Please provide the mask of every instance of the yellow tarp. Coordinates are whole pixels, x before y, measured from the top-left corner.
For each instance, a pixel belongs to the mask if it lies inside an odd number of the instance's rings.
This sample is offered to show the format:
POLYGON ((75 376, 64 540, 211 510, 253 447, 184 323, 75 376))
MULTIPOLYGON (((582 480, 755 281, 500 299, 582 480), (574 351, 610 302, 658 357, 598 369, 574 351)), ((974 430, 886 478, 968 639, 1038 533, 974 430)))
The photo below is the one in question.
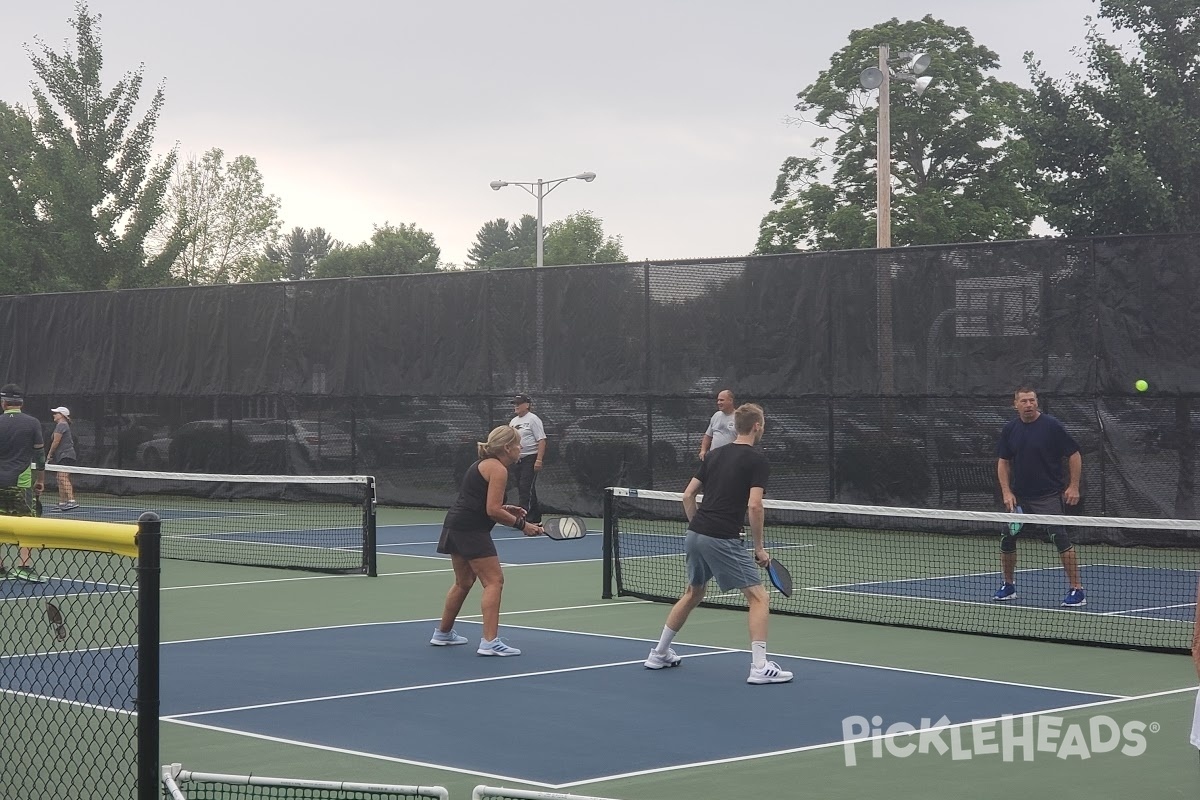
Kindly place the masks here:
POLYGON ((0 516, 0 543, 11 544, 31 548, 66 549, 113 553, 133 558, 138 556, 137 537, 138 528, 136 524, 113 523, 27 517, 0 516))

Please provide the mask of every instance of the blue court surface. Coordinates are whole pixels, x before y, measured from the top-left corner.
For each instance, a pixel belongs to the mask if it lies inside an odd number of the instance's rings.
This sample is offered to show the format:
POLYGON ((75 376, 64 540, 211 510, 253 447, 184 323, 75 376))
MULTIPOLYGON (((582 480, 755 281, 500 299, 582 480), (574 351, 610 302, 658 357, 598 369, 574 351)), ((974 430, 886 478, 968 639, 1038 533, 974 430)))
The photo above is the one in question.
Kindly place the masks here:
POLYGON ((556 788, 632 774, 843 743, 843 719, 857 715, 918 723, 924 718, 961 722, 1110 701, 1114 696, 778 655, 771 656, 797 676, 791 685, 747 685, 748 652, 676 644, 685 661, 679 668, 651 671, 641 666, 652 644, 648 640, 503 625, 502 636, 525 653, 513 659, 477 656, 478 623, 462 622, 456 628, 471 639, 466 646, 432 647, 428 642, 435 621, 419 620, 166 643, 162 648, 163 716, 180 723, 556 788), (786 713, 767 713, 771 707, 788 709, 786 713))
POLYGON ((59 518, 76 520, 127 523, 131 524, 136 523, 140 515, 148 511, 153 511, 159 515, 162 520, 199 519, 211 519, 227 517, 252 516, 284 516, 280 513, 232 513, 227 510, 191 508, 187 509, 172 509, 155 506, 105 505, 82 505, 75 509, 60 512, 47 505, 42 517, 47 518, 59 518))
MULTIPOLYGON (((514 529, 498 525, 491 531, 501 564, 510 565, 595 560, 602 559, 602 533, 592 530, 582 539, 559 541, 543 536, 532 537, 524 536, 514 529)), ((439 523, 379 526, 377 530, 377 551, 379 555, 398 555, 446 559, 450 558, 435 551, 443 527, 439 523)))
POLYGON ((61 597, 79 594, 91 595, 113 591, 128 590, 128 586, 67 578, 49 577, 42 583, 33 583, 14 579, 0 580, 0 601, 47 597, 61 597))
MULTIPOLYGON (((1200 571, 1096 564, 1080 566, 1081 579, 1087 591, 1087 605, 1065 613, 1109 615, 1185 621, 1191 622, 1195 616, 1197 582, 1200 571)), ((1001 580, 999 572, 992 572, 816 587, 812 590, 1001 605, 992 602, 991 598, 1001 580)), ((1016 574, 1017 599, 1004 602, 1004 606, 1059 609, 1068 584, 1062 567, 1033 570, 1018 570, 1016 574)))

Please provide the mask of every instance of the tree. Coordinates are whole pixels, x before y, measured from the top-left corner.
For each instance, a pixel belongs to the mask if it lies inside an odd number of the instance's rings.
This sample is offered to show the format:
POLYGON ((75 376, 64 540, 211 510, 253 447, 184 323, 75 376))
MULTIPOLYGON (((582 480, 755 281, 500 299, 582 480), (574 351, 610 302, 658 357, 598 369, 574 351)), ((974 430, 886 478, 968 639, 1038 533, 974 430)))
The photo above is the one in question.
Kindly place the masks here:
POLYGON ((1200 59, 1200 9, 1194 0, 1161 0, 1151 3, 1128 0, 1101 0, 1099 16, 1136 38, 1135 53, 1128 57, 1103 38, 1090 20, 1085 56, 1086 74, 1061 82, 1050 79, 1029 52, 1025 60, 1035 86, 1022 132, 1029 140, 1047 204, 1045 218, 1051 225, 1069 235, 1104 235, 1191 231, 1200 227, 1200 59))
POLYGON ((544 248, 544 264, 551 265, 602 263, 622 263, 628 260, 623 250, 620 236, 605 236, 602 220, 589 211, 582 210, 547 226, 544 248))
POLYGON ((509 224, 503 217, 485 223, 476 234, 476 241, 468 252, 467 267, 491 269, 534 266, 536 261, 536 217, 526 214, 516 223, 509 224))
POLYGON ((296 227, 280 241, 268 244, 250 276, 251 281, 303 280, 314 276, 316 264, 332 252, 343 247, 342 243, 333 239, 321 226, 306 231, 303 227, 296 227))
POLYGON ((259 254, 276 238, 281 224, 278 219, 279 199, 266 193, 254 158, 242 155, 225 164, 222 149, 212 148, 199 158, 193 157, 176 173, 166 201, 167 211, 155 231, 156 238, 169 240, 181 230, 185 245, 171 265, 171 274, 184 284, 213 284, 238 282, 249 278, 259 254))
POLYGON ((47 285, 63 291, 158 285, 167 277, 167 267, 178 251, 178 241, 168 241, 156 257, 147 258, 144 247, 146 237, 162 215, 161 202, 176 159, 174 149, 162 159, 152 158, 153 134, 165 98, 160 85, 143 117, 133 121, 143 81, 142 69, 127 73, 106 93, 101 86, 102 51, 99 36, 100 15, 90 16, 86 3, 79 2, 72 22, 77 50, 60 55, 38 40, 38 52, 27 47, 34 70, 44 87, 34 85, 33 129, 38 141, 35 157, 38 217, 46 231, 47 285))
POLYGON ((892 239, 897 246, 1026 237, 1039 208, 1028 188, 1034 178, 1027 150, 1013 131, 1024 93, 1017 86, 986 75, 998 67, 997 54, 976 43, 967 29, 951 27, 927 14, 920 22, 891 20, 868 29, 851 31, 848 45, 834 54, 815 82, 799 92, 796 109, 812 119, 800 118, 837 134, 831 151, 825 151, 831 138, 822 135, 812 143, 817 156, 786 158, 771 198, 778 207, 762 219, 756 253, 790 252, 802 248, 829 250, 875 246, 877 108, 870 94, 860 88, 859 73, 878 60, 878 46, 890 43, 892 52, 927 52, 933 61, 925 73, 935 81, 920 97, 897 81, 891 93, 892 239))
POLYGON ((415 224, 402 224, 395 226, 385 223, 382 227, 375 226, 370 242, 355 246, 335 250, 315 265, 315 277, 342 277, 376 275, 423 273, 437 271, 439 264, 440 250, 431 234, 418 228, 415 224))
POLYGON ((0 101, 0 286, 5 294, 24 294, 48 289, 44 249, 44 227, 36 212, 35 163, 37 144, 30 120, 14 108, 0 101))

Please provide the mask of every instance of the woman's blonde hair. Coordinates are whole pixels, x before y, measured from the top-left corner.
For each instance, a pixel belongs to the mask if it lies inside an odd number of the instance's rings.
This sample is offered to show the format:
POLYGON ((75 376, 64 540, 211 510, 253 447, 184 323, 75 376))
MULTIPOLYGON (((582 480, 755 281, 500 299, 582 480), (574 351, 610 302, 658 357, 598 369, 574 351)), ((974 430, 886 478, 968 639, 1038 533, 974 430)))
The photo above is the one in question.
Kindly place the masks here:
POLYGON ((489 434, 486 442, 477 442, 478 459, 497 457, 510 445, 515 442, 519 442, 520 436, 517 430, 507 425, 503 425, 493 429, 489 434))

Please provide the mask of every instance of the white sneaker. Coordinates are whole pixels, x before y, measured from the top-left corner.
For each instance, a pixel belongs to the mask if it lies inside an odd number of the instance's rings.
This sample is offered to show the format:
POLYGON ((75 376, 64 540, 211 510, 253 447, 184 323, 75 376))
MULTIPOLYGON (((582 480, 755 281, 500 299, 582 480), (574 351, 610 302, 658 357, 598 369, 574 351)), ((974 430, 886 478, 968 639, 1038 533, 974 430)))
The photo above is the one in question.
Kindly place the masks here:
POLYGON ((776 662, 771 661, 767 661, 761 669, 752 666, 746 683, 755 684, 760 684, 783 683, 790 682, 793 678, 793 672, 782 670, 776 662))
POLYGON ((500 638, 491 641, 481 640, 477 653, 484 656, 520 656, 521 650, 510 646, 504 643, 500 638))
POLYGON ((673 649, 668 648, 666 654, 659 654, 656 649, 652 649, 644 663, 645 668, 655 670, 670 667, 675 667, 680 665, 682 658, 677 655, 673 649))
POLYGON ((468 642, 467 637, 459 635, 454 630, 444 633, 436 628, 429 643, 438 646, 462 645, 468 642))

